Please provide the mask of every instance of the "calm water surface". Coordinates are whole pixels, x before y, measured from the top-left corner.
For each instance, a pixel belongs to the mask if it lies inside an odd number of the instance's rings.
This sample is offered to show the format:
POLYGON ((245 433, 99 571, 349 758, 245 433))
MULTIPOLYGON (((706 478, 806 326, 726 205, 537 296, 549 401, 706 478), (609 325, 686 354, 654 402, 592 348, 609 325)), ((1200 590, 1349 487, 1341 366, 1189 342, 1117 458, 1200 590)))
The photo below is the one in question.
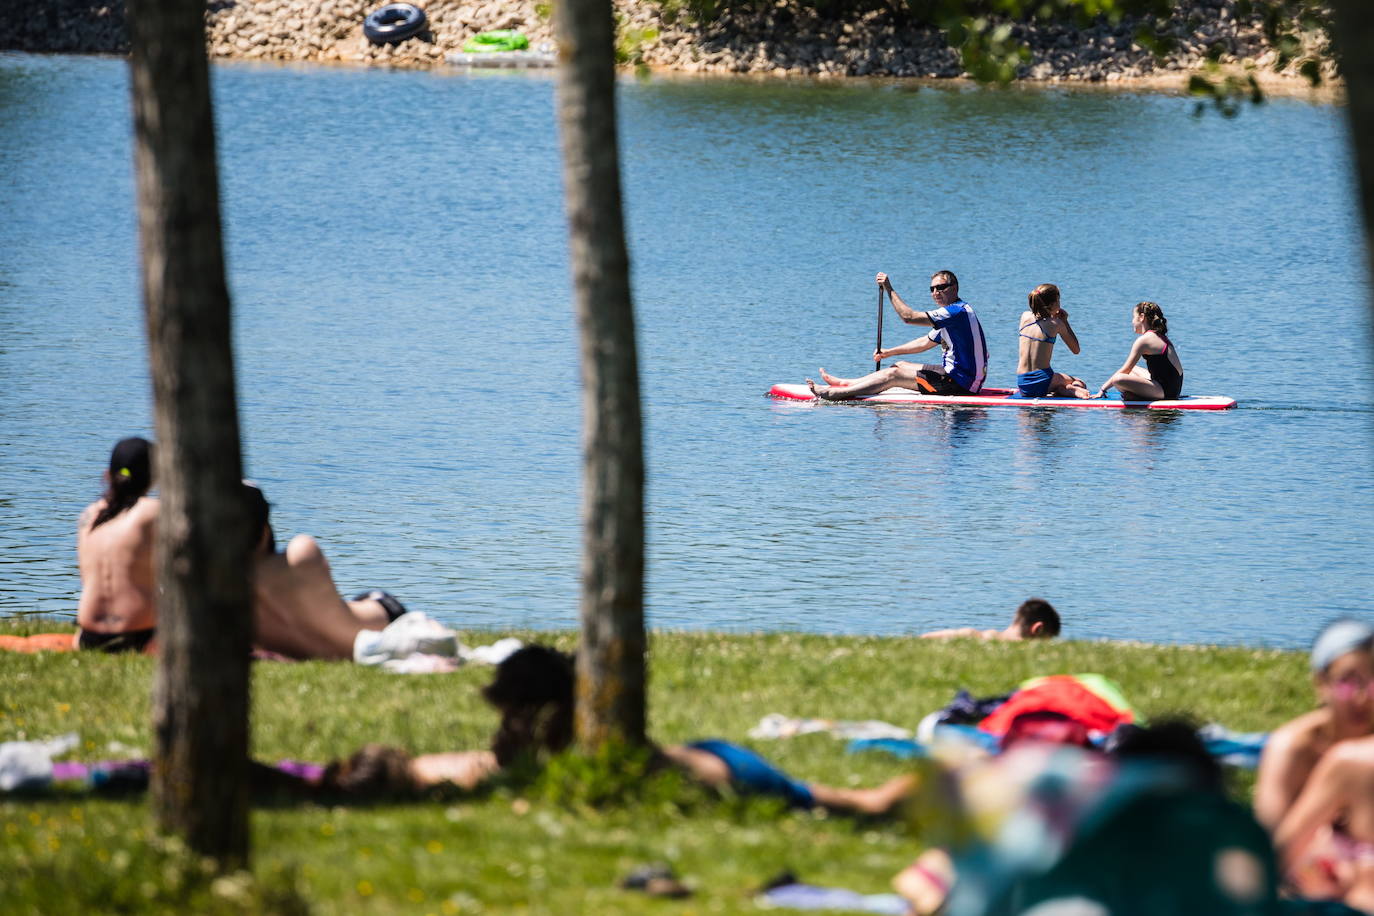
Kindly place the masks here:
MULTIPOLYGON (((1191 118, 1191 102, 1168 96, 656 79, 622 84, 623 161, 643 373, 649 469, 649 614, 652 627, 904 633, 958 623, 998 626, 1022 597, 1042 594, 1061 608, 1070 636, 1302 646, 1325 617, 1372 609, 1371 357, 1341 109, 1278 99, 1233 121, 1191 118), (930 271, 955 269, 990 335, 992 383, 1013 380, 1017 318, 1032 285, 1058 282, 1084 350, 1056 353, 1056 366, 1099 383, 1120 364, 1131 341, 1129 306, 1145 297, 1164 304, 1192 393, 1233 395, 1243 407, 1220 415, 1034 410, 926 410, 773 403, 762 395, 771 382, 864 371, 874 338, 874 272, 885 269, 917 308, 930 271)), ((343 589, 380 585, 457 627, 568 627, 576 622, 580 409, 551 78, 515 74, 468 76, 240 66, 214 70, 246 465, 273 502, 277 533, 319 536, 343 589)), ((0 56, 0 613, 72 611, 78 591, 72 532, 116 438, 152 430, 139 297, 126 66, 119 59, 0 56)), ((915 337, 889 314, 885 342, 915 337)))

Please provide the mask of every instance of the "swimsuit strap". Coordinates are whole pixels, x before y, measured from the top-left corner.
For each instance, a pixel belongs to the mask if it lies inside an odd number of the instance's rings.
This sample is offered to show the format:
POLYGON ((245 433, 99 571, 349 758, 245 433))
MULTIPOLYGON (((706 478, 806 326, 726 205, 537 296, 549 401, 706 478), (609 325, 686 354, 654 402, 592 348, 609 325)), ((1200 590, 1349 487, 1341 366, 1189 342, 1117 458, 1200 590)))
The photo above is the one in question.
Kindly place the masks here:
POLYGON ((1037 319, 1020 327, 1018 334, 1026 339, 1038 342, 1044 342, 1053 343, 1057 339, 1057 335, 1050 335, 1043 337, 1033 337, 1023 333, 1026 329, 1034 325, 1037 327, 1042 319, 1037 319))

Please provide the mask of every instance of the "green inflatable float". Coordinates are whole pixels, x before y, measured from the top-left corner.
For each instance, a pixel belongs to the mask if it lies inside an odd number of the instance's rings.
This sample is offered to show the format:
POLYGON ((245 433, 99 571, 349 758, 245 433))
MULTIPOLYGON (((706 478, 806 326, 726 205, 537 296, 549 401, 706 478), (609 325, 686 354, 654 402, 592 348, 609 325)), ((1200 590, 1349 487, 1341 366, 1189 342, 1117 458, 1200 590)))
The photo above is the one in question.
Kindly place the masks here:
POLYGON ((468 39, 462 46, 462 50, 467 53, 501 52, 525 50, 529 47, 529 40, 523 33, 512 30, 495 30, 479 33, 468 39))

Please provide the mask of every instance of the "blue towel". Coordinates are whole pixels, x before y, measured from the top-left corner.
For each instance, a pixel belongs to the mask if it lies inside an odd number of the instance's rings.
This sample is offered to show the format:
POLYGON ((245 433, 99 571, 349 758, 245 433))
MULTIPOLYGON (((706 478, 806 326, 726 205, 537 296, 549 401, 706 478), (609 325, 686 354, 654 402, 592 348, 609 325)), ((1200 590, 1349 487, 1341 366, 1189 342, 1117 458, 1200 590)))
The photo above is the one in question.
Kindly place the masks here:
MULTIPOLYGON (((1198 735, 1211 755, 1224 765, 1247 769, 1256 769, 1269 734, 1264 732, 1239 733, 1215 724, 1210 724, 1198 729, 1198 735)), ((928 756, 929 750, 925 744, 909 739, 884 738, 880 739, 859 739, 850 742, 847 749, 852 753, 866 751, 881 751, 902 759, 922 758, 928 756)), ((994 752, 998 750, 998 739, 971 726, 953 725, 938 725, 934 733, 937 737, 944 740, 952 739, 964 740, 994 752)))

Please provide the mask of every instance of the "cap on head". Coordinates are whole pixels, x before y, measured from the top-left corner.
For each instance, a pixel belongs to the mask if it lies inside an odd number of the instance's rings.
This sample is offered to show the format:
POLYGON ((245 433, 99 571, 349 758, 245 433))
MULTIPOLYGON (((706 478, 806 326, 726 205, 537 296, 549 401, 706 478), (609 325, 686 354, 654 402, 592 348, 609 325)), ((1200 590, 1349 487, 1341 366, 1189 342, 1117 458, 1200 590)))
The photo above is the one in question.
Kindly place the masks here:
POLYGON ((1311 670, 1315 673, 1322 673, 1338 658, 1352 651, 1374 647, 1374 627, 1368 623, 1348 618, 1341 618, 1330 623, 1322 630, 1313 643, 1310 658, 1311 670))
POLYGON ((120 440, 113 449, 110 458, 109 471, 112 479, 126 480, 141 491, 145 490, 151 485, 151 443, 140 437, 131 437, 120 440))

